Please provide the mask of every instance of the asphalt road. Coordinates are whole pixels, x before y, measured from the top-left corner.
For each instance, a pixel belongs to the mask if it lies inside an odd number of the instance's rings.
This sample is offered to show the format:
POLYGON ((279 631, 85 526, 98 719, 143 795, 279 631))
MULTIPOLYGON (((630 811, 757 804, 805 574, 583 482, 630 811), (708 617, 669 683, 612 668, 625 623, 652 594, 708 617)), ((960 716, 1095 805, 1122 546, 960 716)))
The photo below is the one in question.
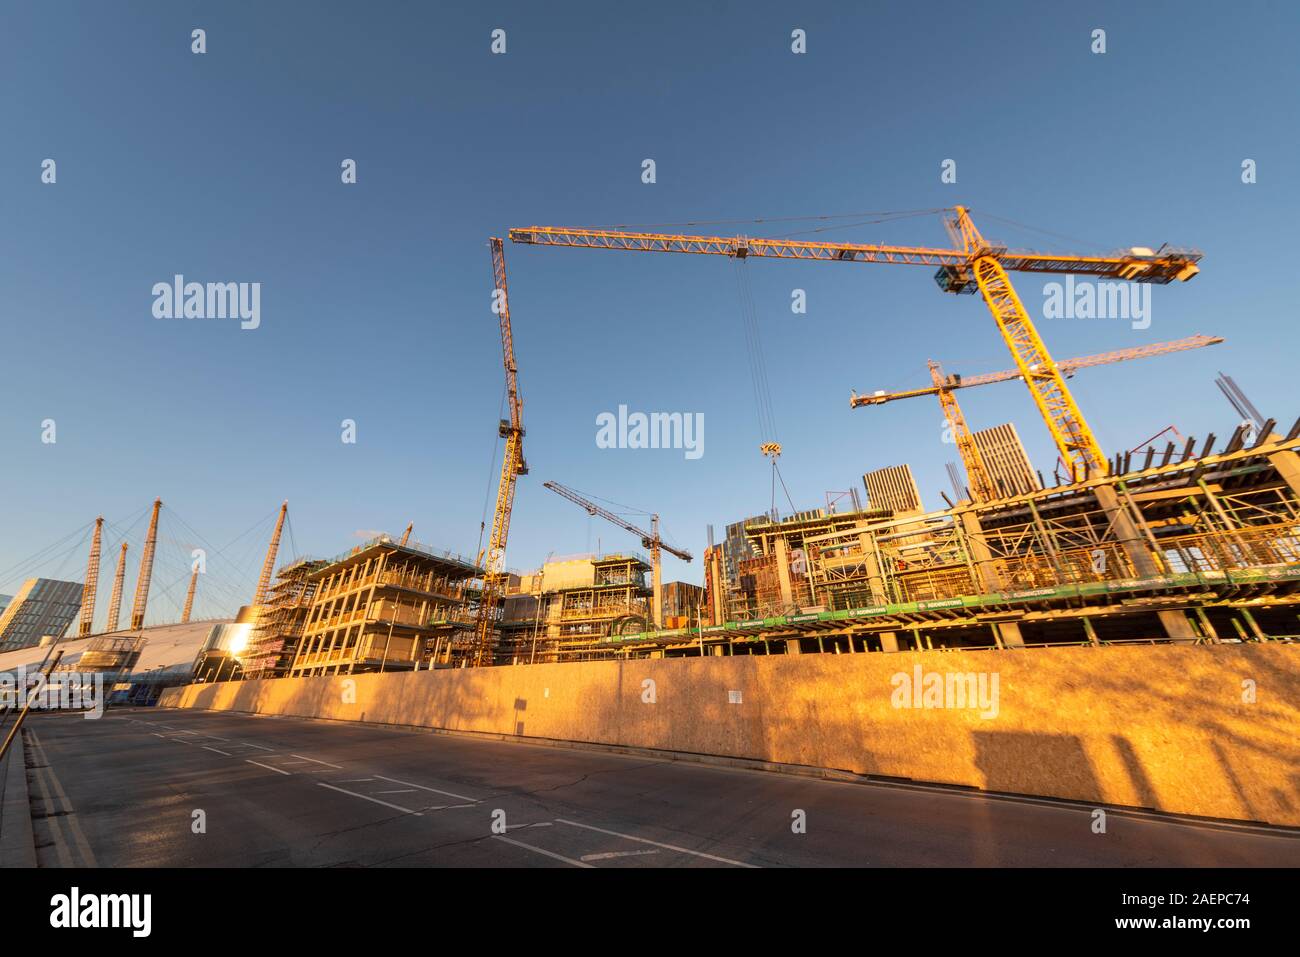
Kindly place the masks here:
POLYGON ((221 713, 148 709, 112 712, 98 721, 67 714, 33 715, 28 724, 38 857, 42 866, 241 866, 748 867, 799 866, 1300 866, 1300 835, 1260 827, 1190 824, 1150 814, 1110 812, 1105 834, 1094 834, 1092 808, 905 785, 853 783, 589 750, 551 747, 369 726, 221 713), (802 810, 803 833, 794 825, 802 810))

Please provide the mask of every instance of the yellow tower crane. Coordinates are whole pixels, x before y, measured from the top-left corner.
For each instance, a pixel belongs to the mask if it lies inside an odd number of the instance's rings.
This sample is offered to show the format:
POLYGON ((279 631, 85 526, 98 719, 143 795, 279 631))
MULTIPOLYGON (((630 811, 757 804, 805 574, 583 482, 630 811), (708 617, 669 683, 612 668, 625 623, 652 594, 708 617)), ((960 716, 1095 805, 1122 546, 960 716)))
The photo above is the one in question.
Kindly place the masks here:
MULTIPOLYGON (((932 360, 928 363, 933 385, 926 388, 892 392, 879 391, 865 395, 851 394, 850 406, 854 408, 883 404, 902 399, 933 395, 938 396, 967 473, 971 493, 977 502, 989 501, 998 497, 994 483, 986 468, 965 417, 954 395, 955 390, 1021 378, 1019 370, 1007 370, 973 376, 945 375, 939 363, 932 360)), ((1221 343, 1222 337, 1195 335, 1182 339, 1062 360, 1057 365, 1061 375, 1068 379, 1079 369, 1197 349, 1221 343)))
POLYGON ((101 539, 104 520, 101 515, 96 520, 83 587, 83 591, 78 636, 85 637, 92 633, 101 553, 101 539))
POLYGON ((648 532, 624 520, 617 515, 588 500, 573 490, 558 483, 547 481, 544 486, 585 509, 589 515, 601 517, 640 538, 642 545, 650 550, 652 565, 653 596, 652 619, 656 628, 662 628, 662 595, 661 552, 666 551, 685 561, 692 561, 692 555, 686 550, 678 549, 663 543, 659 533, 659 515, 651 514, 652 531, 648 532))
POLYGON ((528 472, 521 443, 525 434, 522 422, 523 403, 518 383, 509 306, 506 271, 502 238, 490 238, 490 245, 494 283, 492 307, 499 320, 510 419, 499 422, 499 435, 506 439, 491 532, 486 550, 480 554, 480 566, 484 569, 483 586, 477 613, 471 663, 475 666, 491 665, 496 636, 497 612, 501 602, 504 579, 504 560, 517 477, 528 472))
POLYGON ((1009 279, 1008 272, 1069 273, 1155 284, 1190 280, 1199 270, 1200 252, 1162 247, 1158 250, 1139 247, 1100 256, 1018 252, 987 242, 978 230, 965 207, 953 207, 946 222, 954 248, 730 237, 537 226, 510 229, 510 239, 519 243, 646 252, 666 252, 728 256, 736 259, 775 258, 821 261, 904 264, 939 267, 935 279, 943 291, 954 293, 981 293, 1063 459, 1078 479, 1107 473, 1108 463, 1009 279))

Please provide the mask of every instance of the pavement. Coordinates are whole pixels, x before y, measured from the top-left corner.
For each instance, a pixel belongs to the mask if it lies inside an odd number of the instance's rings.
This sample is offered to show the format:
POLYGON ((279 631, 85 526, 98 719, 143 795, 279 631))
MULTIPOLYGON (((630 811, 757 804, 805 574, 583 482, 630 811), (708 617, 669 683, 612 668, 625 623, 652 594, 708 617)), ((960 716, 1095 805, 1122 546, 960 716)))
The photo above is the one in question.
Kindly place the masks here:
POLYGON ((510 867, 1049 866, 1300 866, 1300 832, 1256 825, 1192 822, 1148 812, 1107 810, 1104 833, 1096 833, 1094 808, 1078 804, 906 784, 849 782, 590 749, 549 746, 359 724, 184 710, 113 710, 97 721, 74 714, 42 714, 29 717, 28 763, 37 855, 40 866, 162 867, 373 866, 510 867))

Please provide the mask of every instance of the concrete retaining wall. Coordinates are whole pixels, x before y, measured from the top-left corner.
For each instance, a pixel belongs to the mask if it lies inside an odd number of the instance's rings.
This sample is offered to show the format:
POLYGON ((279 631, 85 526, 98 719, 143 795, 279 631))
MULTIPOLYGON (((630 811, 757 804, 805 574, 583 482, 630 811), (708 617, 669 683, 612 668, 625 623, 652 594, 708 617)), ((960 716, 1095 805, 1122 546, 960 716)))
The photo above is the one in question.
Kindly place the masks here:
POLYGON ((1159 809, 1169 812, 1300 825, 1300 648, 1286 644, 1255 643, 1206 646, 1141 646, 970 652, 721 657, 615 661, 195 685, 166 691, 160 705, 379 722, 721 755, 1014 792, 1159 809), (973 673, 998 690, 996 714, 984 717, 978 708, 899 707, 901 674, 913 678, 919 666, 924 684, 931 673, 973 673))

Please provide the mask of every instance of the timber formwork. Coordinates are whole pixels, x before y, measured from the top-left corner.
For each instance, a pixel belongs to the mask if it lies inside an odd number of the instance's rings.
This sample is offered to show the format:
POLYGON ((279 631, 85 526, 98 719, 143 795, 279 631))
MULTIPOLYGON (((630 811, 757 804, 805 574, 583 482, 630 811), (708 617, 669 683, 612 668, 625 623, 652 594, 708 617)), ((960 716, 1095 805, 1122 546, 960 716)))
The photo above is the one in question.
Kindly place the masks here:
POLYGON ((323 559, 301 558, 281 567, 269 592, 266 604, 260 615, 247 651, 243 657, 244 664, 243 677, 247 679, 281 677, 288 673, 293 662, 319 583, 312 575, 329 564, 323 559))
POLYGON ((1111 475, 930 513, 906 515, 859 515, 841 527, 782 531, 778 522, 745 529, 790 585, 791 600, 775 608, 731 607, 711 626, 607 637, 598 644, 609 655, 894 651, 900 649, 1011 648, 1029 645, 1296 639, 1300 634, 1300 429, 1299 421, 1285 436, 1274 432, 1269 422, 1251 446, 1238 429, 1222 452, 1211 453, 1212 437, 1197 454, 1194 443, 1147 458, 1137 469, 1126 457, 1114 461, 1111 475), (799 584, 780 559, 800 548, 807 579, 799 584))
POLYGON ((449 620, 460 617, 484 571, 465 558, 412 543, 403 546, 384 535, 358 547, 307 576, 317 586, 289 674, 303 676, 387 670, 408 670, 419 666, 449 620))

